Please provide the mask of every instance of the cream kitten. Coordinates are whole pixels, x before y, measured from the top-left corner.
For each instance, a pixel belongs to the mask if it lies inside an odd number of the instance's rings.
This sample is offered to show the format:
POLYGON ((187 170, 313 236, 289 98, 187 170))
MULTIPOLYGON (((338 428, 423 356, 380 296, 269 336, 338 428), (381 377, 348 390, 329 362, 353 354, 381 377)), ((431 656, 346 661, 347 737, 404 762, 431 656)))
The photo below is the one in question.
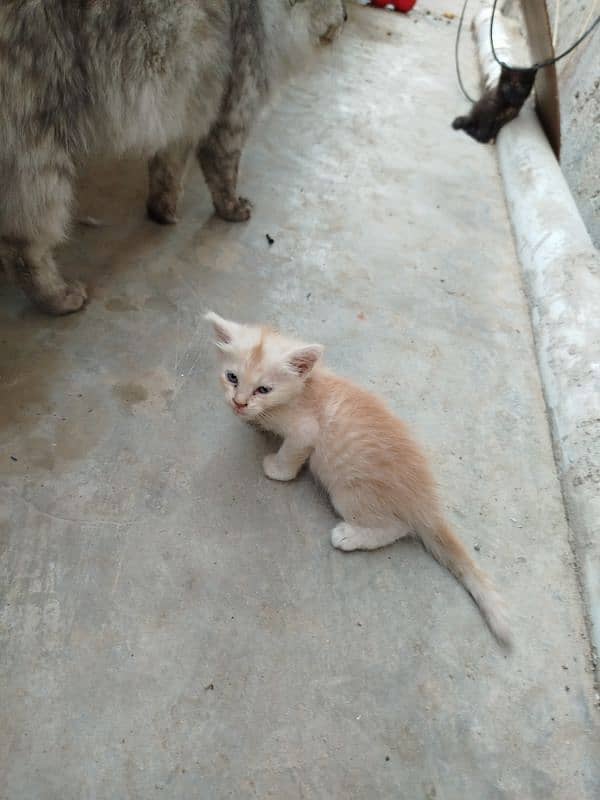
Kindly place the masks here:
POLYGON ((340 550, 373 549, 383 547, 408 534, 416 534, 436 559, 453 573, 475 600, 492 631, 499 641, 510 644, 510 633, 502 601, 487 577, 474 563, 443 517, 426 459, 402 422, 374 395, 325 369, 320 363, 323 347, 317 344, 303 344, 283 336, 266 327, 245 325, 226 320, 211 312, 205 316, 213 325, 221 361, 221 380, 227 401, 237 416, 283 437, 283 442, 277 453, 265 456, 263 465, 266 475, 275 480, 286 481, 294 479, 307 459, 313 473, 330 494, 332 504, 343 520, 331 532, 332 545, 340 550))

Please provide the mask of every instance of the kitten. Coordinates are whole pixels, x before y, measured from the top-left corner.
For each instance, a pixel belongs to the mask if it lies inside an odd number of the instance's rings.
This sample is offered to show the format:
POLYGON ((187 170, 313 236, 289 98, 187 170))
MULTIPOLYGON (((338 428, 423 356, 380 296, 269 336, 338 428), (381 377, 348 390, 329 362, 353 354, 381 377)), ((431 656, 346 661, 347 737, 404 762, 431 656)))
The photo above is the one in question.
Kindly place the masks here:
POLYGON ((90 155, 119 155, 130 151, 153 157, 149 164, 148 215, 163 224, 174 223, 189 155, 195 151, 211 193, 217 215, 231 221, 248 220, 252 205, 236 193, 240 155, 253 120, 275 86, 308 59, 315 45, 333 40, 345 21, 344 0, 106 0, 6 0, 0 6, 0 267, 44 311, 60 315, 81 309, 87 294, 81 282, 66 283, 54 261, 53 250, 63 239, 70 223, 73 186, 80 163, 90 155))
POLYGON ((502 66, 501 73, 498 84, 484 92, 481 98, 475 103, 467 116, 456 117, 451 126, 456 130, 464 129, 467 134, 481 143, 486 143, 495 139, 503 126, 518 116, 521 108, 532 90, 537 72, 535 68, 531 70, 515 70, 508 67, 502 66))
POLYGON ((213 326, 221 363, 220 378, 227 402, 238 417, 284 438, 278 453, 266 455, 263 464, 265 473, 271 480, 292 481, 307 460, 312 472, 329 493, 334 508, 343 519, 330 533, 333 546, 343 551, 380 548, 410 534, 416 534, 436 559, 453 573, 475 600, 494 635, 501 643, 510 644, 510 632, 502 601, 487 577, 474 563, 444 519, 425 457, 403 424, 378 398, 347 380, 335 375, 321 365, 322 345, 302 344, 263 326, 244 325, 228 321, 209 311, 206 318, 213 326))

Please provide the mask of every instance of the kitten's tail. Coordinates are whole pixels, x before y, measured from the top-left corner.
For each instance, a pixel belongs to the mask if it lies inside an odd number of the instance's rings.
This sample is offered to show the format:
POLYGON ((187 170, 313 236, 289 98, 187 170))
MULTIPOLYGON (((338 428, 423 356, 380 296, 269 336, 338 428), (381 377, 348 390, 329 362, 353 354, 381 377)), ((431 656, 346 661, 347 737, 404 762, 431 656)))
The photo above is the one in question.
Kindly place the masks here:
POLYGON ((425 546, 439 563, 451 572, 470 594, 478 606, 490 629, 498 641, 507 647, 511 646, 512 638, 508 619, 504 603, 488 576, 476 566, 464 546, 444 521, 434 525, 428 523, 415 526, 418 534, 425 546))

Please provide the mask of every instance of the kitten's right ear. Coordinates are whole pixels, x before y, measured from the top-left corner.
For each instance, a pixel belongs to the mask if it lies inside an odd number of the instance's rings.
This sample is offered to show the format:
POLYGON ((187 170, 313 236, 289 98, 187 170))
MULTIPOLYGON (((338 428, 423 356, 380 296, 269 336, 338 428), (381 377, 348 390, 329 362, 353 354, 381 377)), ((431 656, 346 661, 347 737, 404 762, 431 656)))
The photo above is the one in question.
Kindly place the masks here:
POLYGON ((215 335, 215 344, 220 349, 227 349, 231 343, 239 327, 237 323, 230 321, 224 319, 213 312, 209 312, 204 315, 204 319, 212 324, 215 335))
POLYGON ((306 377, 314 367, 316 363, 322 355, 324 350, 323 346, 319 344, 313 344, 300 347, 287 355, 286 359, 288 367, 295 373, 302 377, 306 377))

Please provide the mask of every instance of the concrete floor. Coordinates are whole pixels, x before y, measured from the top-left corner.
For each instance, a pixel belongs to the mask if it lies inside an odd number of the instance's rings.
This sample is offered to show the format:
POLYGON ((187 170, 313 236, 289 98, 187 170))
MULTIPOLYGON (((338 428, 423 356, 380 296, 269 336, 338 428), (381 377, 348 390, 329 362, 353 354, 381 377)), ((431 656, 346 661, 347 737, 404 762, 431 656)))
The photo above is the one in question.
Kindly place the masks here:
MULTIPOLYGON (((2 800, 66 800, 161 797, 392 800, 592 799, 600 795, 600 732, 584 620, 523 295, 493 149, 478 145, 448 126, 463 107, 451 65, 455 23, 441 18, 442 1, 428 0, 406 17, 354 7, 345 36, 317 70, 288 87, 268 118, 258 126, 244 160, 242 191, 256 201, 252 222, 234 226, 215 219, 199 171, 191 173, 178 228, 162 229, 143 219, 144 169, 138 164, 103 165, 84 181, 81 210, 107 222, 101 229, 77 229, 62 255, 68 271, 92 284, 92 301, 84 313, 60 320, 40 316, 10 287, 1 288, 0 523, 3 573, 0 786, 2 800), (464 591, 414 542, 373 553, 344 555, 328 544, 333 513, 308 476, 283 486, 263 477, 260 456, 274 446, 233 418, 221 402, 203 309, 242 319, 261 319, 327 344, 329 364, 382 394, 413 427, 430 452, 452 522, 505 594, 514 622, 516 649, 509 657, 499 649, 464 591)), ((476 86, 475 67, 465 63, 466 79, 476 86)))

